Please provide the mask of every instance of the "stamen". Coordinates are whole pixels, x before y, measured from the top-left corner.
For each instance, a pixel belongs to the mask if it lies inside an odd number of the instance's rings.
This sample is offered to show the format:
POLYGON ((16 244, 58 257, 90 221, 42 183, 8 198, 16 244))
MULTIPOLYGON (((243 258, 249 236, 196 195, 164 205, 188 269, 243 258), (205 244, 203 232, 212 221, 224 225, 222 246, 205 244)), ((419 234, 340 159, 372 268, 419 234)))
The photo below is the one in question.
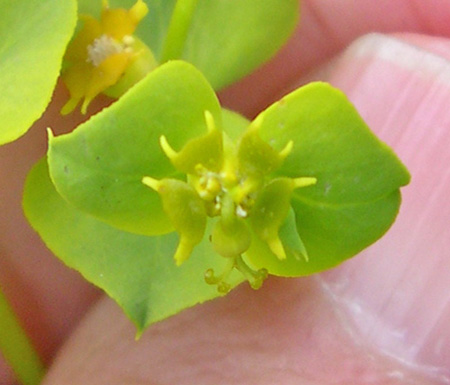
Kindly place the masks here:
POLYGON ((125 48, 129 48, 130 47, 134 44, 135 40, 132 35, 127 35, 123 37, 122 41, 125 46, 125 48))
POLYGON ((125 48, 119 43, 112 38, 104 34, 99 37, 100 38, 95 39, 93 43, 87 47, 88 55, 87 61, 97 67, 106 59, 112 55, 123 52, 125 48))
POLYGON ((248 216, 248 212, 240 205, 237 205, 236 208, 236 215, 241 218, 246 218, 248 216))

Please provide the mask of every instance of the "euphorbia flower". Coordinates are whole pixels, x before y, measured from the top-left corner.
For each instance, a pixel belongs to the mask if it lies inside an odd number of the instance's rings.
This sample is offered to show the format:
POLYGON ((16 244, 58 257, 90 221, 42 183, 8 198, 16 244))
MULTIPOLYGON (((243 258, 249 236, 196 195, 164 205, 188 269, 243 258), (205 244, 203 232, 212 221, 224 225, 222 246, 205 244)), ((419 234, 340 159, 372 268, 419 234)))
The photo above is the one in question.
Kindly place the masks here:
MULTIPOLYGON (((217 129, 212 114, 208 111, 204 111, 208 131, 205 135, 189 140, 180 152, 173 150, 165 136, 160 136, 160 144, 164 152, 176 169, 187 175, 187 181, 169 178, 157 180, 148 176, 143 178, 143 183, 158 192, 161 197, 164 210, 181 238, 174 257, 178 266, 187 259, 196 245, 201 242, 205 234, 207 218, 215 218, 215 223, 210 237, 214 250, 222 256, 229 259, 229 267, 217 278, 211 269, 206 272, 205 280, 209 283, 218 285, 219 292, 228 292, 230 288, 226 280, 234 267, 241 272, 254 288, 260 287, 267 274, 265 269, 255 271, 246 264, 242 256, 249 248, 255 238, 265 243, 273 254, 280 260, 286 259, 286 252, 279 236, 279 231, 287 217, 290 207, 290 199, 294 189, 314 185, 317 181, 314 176, 284 177, 271 177, 272 173, 279 168, 284 160, 291 152, 294 144, 291 139, 279 153, 261 139, 258 132, 262 119, 256 119, 235 143, 223 132, 217 129)), ((306 251, 302 257, 307 258, 306 251)))
MULTIPOLYGON (((137 26, 147 13, 148 9, 146 5, 142 0, 138 0, 129 10, 121 9, 110 9, 107 0, 103 0, 103 6, 100 21, 87 14, 80 17, 84 22, 83 28, 68 47, 65 57, 67 65, 61 76, 70 93, 70 98, 61 111, 62 114, 67 114, 74 110, 78 104, 82 100, 81 112, 84 114, 91 101, 99 94, 107 90, 112 86, 116 85, 130 68, 137 58, 144 58, 146 65, 138 69, 143 76, 157 65, 149 49, 133 35, 137 26)), ((119 87, 114 96, 119 96, 139 79, 128 79, 126 87, 119 87)))
MULTIPOLYGON (((180 273, 202 270, 208 283, 217 285, 220 292, 227 292, 243 276, 255 288, 259 287, 267 274, 289 277, 309 275, 332 267, 353 256, 382 236, 393 222, 400 206, 400 187, 410 182, 408 171, 391 150, 374 136, 343 93, 325 83, 312 83, 285 96, 260 113, 253 122, 222 109, 211 87, 201 73, 188 63, 172 61, 157 68, 113 106, 81 126, 71 134, 50 138, 49 164, 50 174, 58 192, 74 206, 115 228, 152 239, 177 231, 179 240, 169 235, 170 250, 174 250, 180 273)), ((165 254, 156 263, 163 264, 175 275, 180 274, 166 265, 165 254)))

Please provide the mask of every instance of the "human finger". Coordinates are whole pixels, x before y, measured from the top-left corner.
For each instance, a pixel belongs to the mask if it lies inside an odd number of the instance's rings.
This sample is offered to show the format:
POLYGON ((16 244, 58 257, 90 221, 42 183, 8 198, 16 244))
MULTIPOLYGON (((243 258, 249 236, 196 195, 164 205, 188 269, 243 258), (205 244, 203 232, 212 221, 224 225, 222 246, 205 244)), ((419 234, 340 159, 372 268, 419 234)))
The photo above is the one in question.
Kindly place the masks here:
POLYGON ((418 0, 381 0, 375 2, 371 0, 343 0, 339 1, 317 0, 302 0, 301 5, 301 14, 300 23, 288 43, 273 60, 238 83, 221 92, 221 98, 225 105, 248 116, 253 116, 279 97, 289 85, 330 59, 359 36, 372 32, 414 32, 423 35, 450 37, 450 2, 443 0, 433 0, 425 2, 418 0))

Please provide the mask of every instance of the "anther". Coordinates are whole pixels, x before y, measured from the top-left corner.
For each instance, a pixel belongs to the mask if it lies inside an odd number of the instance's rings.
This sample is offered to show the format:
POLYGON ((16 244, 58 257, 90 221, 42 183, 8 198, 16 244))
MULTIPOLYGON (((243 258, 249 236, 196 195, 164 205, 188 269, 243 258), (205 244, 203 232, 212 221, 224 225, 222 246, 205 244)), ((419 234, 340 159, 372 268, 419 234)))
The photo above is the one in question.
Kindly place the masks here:
POLYGON ((125 46, 130 46, 134 44, 135 40, 133 37, 134 36, 129 35, 125 35, 122 40, 123 44, 127 45, 125 46))
POLYGON ((236 208, 236 215, 241 218, 246 218, 248 216, 248 212, 240 205, 237 205, 236 208))

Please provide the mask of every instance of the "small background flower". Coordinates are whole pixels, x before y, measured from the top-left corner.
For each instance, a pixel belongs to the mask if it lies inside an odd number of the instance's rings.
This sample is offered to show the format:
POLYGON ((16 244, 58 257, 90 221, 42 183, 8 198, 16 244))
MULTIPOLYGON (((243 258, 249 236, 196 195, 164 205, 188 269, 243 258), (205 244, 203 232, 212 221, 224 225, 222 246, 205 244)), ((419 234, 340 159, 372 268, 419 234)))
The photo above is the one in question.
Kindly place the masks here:
MULTIPOLYGON (((61 110, 61 114, 67 114, 73 111, 82 99, 81 112, 85 113, 90 102, 98 95, 119 82, 119 81, 144 49, 143 44, 132 35, 140 21, 144 18, 148 11, 146 4, 141 0, 137 1, 129 10, 121 9, 109 9, 108 1, 104 0, 100 21, 89 15, 79 16, 84 23, 81 30, 68 47, 65 58, 67 65, 61 76, 70 93, 70 99, 61 110)), ((154 63, 154 58, 150 54, 150 61, 154 63)))

